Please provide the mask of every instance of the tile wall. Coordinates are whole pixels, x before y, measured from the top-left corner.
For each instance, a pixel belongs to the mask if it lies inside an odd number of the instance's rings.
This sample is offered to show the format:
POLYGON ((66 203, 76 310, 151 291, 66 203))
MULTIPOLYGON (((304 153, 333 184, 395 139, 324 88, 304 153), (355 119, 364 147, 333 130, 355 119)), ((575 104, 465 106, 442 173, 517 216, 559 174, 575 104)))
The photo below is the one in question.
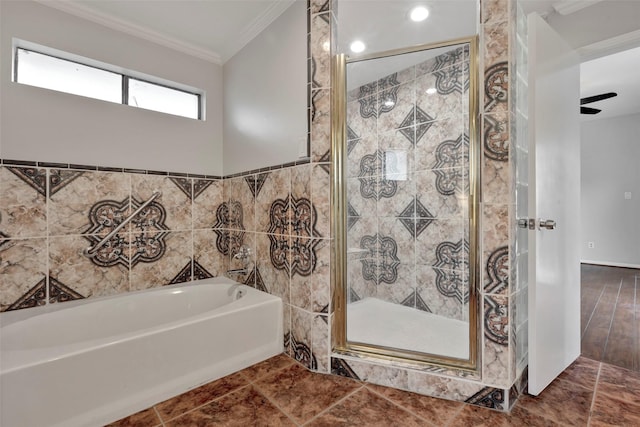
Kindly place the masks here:
POLYGON ((0 171, 0 311, 15 310, 83 298, 104 296, 215 276, 223 274, 228 261, 215 247, 216 208, 222 203, 223 181, 215 178, 159 175, 138 172, 106 171, 54 167, 21 165, 5 160, 0 171), (90 258, 82 252, 98 242, 149 198, 157 190, 163 193, 90 258))
POLYGON ((513 288, 514 192, 512 183, 511 126, 514 122, 510 91, 509 72, 512 63, 510 45, 516 9, 510 0, 481 0, 480 50, 482 129, 482 241, 481 370, 477 375, 453 370, 412 366, 394 366, 381 360, 347 358, 331 354, 330 326, 333 318, 330 281, 330 254, 332 243, 330 228, 330 57, 335 52, 337 0, 310 0, 309 20, 310 102, 310 162, 220 179, 214 177, 156 176, 145 173, 78 170, 45 165, 3 165, 0 169, 0 300, 2 310, 24 308, 78 298, 111 294, 223 274, 229 268, 241 267, 230 257, 239 245, 249 245, 257 256, 249 274, 238 279, 284 298, 286 352, 314 371, 358 378, 364 381, 505 410, 515 398, 515 349, 513 288), (82 255, 83 249, 108 232, 113 223, 144 201, 157 188, 164 194, 99 256, 90 261, 82 255), (326 41, 330 41, 330 50, 324 49, 326 41))
POLYGON ((469 241, 464 230, 469 218, 468 199, 469 144, 468 125, 469 48, 457 47, 428 60, 352 90, 347 97, 347 197, 348 201, 347 246, 360 257, 348 261, 350 302, 370 297, 433 313, 448 318, 467 321, 469 293, 469 241), (436 93, 426 93, 432 87, 436 93))

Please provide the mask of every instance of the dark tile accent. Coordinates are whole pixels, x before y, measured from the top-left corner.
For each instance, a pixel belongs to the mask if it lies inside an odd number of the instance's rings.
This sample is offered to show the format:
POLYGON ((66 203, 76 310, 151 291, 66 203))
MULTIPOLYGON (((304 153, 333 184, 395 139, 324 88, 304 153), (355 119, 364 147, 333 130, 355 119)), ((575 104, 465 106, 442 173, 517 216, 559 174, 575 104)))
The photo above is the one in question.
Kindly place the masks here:
POLYGON ((355 302, 360 300, 361 298, 355 291, 352 287, 348 287, 349 293, 349 302, 355 302))
POLYGON ((207 271, 204 267, 194 260, 193 263, 193 280, 198 280, 205 279, 213 277, 213 275, 207 271))
POLYGON ((488 114, 484 116, 484 153, 486 157, 492 160, 505 162, 508 161, 509 153, 509 123, 500 121, 495 117, 488 114))
POLYGON ((404 227, 411 235, 415 239, 434 221, 435 217, 417 198, 414 198, 397 217, 404 227))
POLYGON ((420 292, 416 292, 416 309, 427 312, 432 312, 432 311, 425 301, 422 298, 419 293, 420 292))
POLYGON ((124 168, 123 171, 127 173, 143 174, 147 174, 147 171, 142 169, 128 168, 124 168))
POLYGON ((37 162, 33 161, 12 160, 8 159, 3 159, 2 162, 4 165, 11 166, 20 166, 37 167, 37 162))
POLYGON ((46 278, 40 279, 40 281, 6 309, 6 311, 37 307, 46 304, 46 278))
POLYGON ((69 301, 86 298, 76 291, 60 282, 51 276, 49 279, 49 303, 57 303, 69 301))
POLYGON ((268 293, 268 290, 265 284, 258 267, 255 267, 251 272, 248 277, 245 283, 249 283, 254 284, 253 286, 260 291, 268 293))
POLYGON ((87 172, 69 170, 67 169, 51 169, 49 173, 49 197, 55 194, 63 188, 82 175, 87 172))
POLYGON ((192 280, 192 264, 190 260, 180 271, 169 283, 169 285, 182 283, 189 282, 192 280))
POLYGON ((507 246, 502 246, 493 251, 487 260, 485 266, 489 282, 484 285, 485 292, 493 294, 501 293, 508 289, 509 283, 509 251, 507 246))
POLYGON ((194 179, 193 182, 193 200, 194 200, 200 195, 214 182, 213 180, 205 179, 194 179))
POLYGON ((69 168, 71 169, 75 169, 93 171, 97 171, 97 166, 85 165, 73 164, 69 164, 69 168))
POLYGON ((165 176, 169 175, 169 172, 163 171, 158 171, 148 170, 147 173, 149 175, 156 175, 165 176))
POLYGON ((415 307, 415 303, 416 291, 412 290, 410 294, 402 301, 400 302, 400 306, 401 305, 413 308, 415 307))
POLYGON ((509 309, 507 299, 506 297, 494 296, 487 296, 485 298, 485 311, 484 315, 485 337, 499 345, 507 346, 509 341, 509 331, 508 327, 509 323, 508 312, 509 309))
POLYGON ((190 200, 193 200, 193 190, 192 183, 191 179, 179 177, 170 177, 169 180, 175 184, 190 200))
POLYGON ((106 167, 98 166, 97 169, 98 171, 113 172, 124 172, 124 170, 123 168, 113 167, 106 167))
POLYGON ((485 102, 484 107, 485 111, 492 111, 502 104, 506 104, 508 97, 509 74, 508 73, 508 62, 504 61, 495 64, 486 69, 484 74, 485 76, 484 82, 485 102))
POLYGON ((307 368, 313 370, 317 370, 317 361, 315 357, 312 353, 311 349, 306 343, 296 340, 295 336, 291 333, 291 348, 293 353, 294 359, 300 363, 307 368))
POLYGON ((471 404, 488 408, 500 410, 504 410, 505 395, 505 391, 501 389, 489 387, 486 387, 481 390, 464 401, 471 404))
POLYGON ((38 162, 38 166, 40 167, 57 168, 62 168, 67 169, 69 168, 69 164, 65 163, 47 162, 38 162))
POLYGON ((7 169, 19 178, 26 183, 40 194, 46 197, 46 170, 42 169, 29 167, 30 168, 20 167, 7 167, 7 169))
POLYGON ((331 357, 331 373, 335 375, 341 376, 358 380, 361 380, 358 376, 348 364, 345 360, 337 358, 331 357))

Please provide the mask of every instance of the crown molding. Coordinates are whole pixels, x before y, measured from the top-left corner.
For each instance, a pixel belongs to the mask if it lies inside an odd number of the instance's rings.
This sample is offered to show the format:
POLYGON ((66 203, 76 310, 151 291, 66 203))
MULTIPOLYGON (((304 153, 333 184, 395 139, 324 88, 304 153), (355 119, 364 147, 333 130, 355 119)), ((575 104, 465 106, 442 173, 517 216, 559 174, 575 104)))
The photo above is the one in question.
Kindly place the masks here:
POLYGON ((568 15, 578 11, 582 9, 593 5, 604 0, 562 0, 553 4, 553 9, 561 15, 568 15))
POLYGON ((118 31, 164 46, 215 64, 221 65, 222 61, 221 56, 217 53, 176 39, 146 28, 95 10, 79 4, 61 0, 34 0, 40 4, 59 10, 93 22, 112 29, 118 31))
POLYGON ((270 5, 262 14, 257 17, 243 29, 241 35, 234 40, 227 41, 225 50, 221 57, 223 63, 231 58, 273 22, 287 9, 296 1, 294 0, 278 0, 270 5))
POLYGON ((597 42, 577 49, 578 54, 583 62, 616 53, 625 50, 640 46, 640 30, 636 30, 625 34, 597 42))

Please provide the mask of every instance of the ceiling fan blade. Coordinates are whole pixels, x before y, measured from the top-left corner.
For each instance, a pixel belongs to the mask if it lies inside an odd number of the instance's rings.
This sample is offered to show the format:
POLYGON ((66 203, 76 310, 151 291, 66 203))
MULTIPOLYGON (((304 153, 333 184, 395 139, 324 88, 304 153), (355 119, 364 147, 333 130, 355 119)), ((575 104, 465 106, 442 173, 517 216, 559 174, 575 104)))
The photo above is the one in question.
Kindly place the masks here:
POLYGON ((617 96, 617 93, 613 92, 608 92, 610 93, 605 93, 593 96, 581 98, 580 101, 580 105, 582 105, 599 101, 617 96))
POLYGON ((592 115, 601 112, 601 111, 602 110, 588 107, 580 107, 580 113, 583 114, 590 114, 592 115))

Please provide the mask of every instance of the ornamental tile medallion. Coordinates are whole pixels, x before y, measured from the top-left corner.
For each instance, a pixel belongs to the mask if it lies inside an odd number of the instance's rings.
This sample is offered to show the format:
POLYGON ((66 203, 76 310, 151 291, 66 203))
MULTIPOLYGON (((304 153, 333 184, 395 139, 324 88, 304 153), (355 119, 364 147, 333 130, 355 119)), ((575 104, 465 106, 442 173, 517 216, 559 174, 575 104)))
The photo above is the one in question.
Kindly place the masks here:
POLYGON ((508 67, 508 63, 504 61, 495 64, 485 70, 485 82, 484 86, 485 98, 485 111, 492 111, 497 109, 501 105, 505 108, 508 97, 508 88, 509 82, 508 67))
MULTIPOLYGON (((157 202, 152 202, 130 221, 133 226, 132 241, 128 242, 128 233, 116 234, 111 239, 98 249, 90 259, 93 264, 103 267, 111 267, 119 264, 131 268, 139 262, 155 262, 164 255, 166 248, 164 239, 168 232, 168 228, 165 224, 166 212, 163 206, 157 202), (132 251, 131 257, 129 258, 130 246, 132 251)), ((88 235, 82 236, 94 246, 102 240, 102 234, 110 232, 125 220, 130 200, 127 198, 119 202, 112 200, 102 200, 92 206, 89 213, 89 220, 90 224, 83 232, 88 235)), ((133 210, 136 210, 144 203, 132 198, 131 202, 133 210)))
POLYGON ((497 161, 508 161, 509 149, 509 138, 508 121, 502 121, 497 118, 490 115, 484 115, 484 122, 485 129, 484 134, 484 153, 487 158, 497 161))
POLYGON ((468 76, 469 74, 468 63, 459 63, 450 67, 438 70, 433 73, 436 78, 436 82, 435 86, 438 94, 445 95, 456 93, 461 94, 469 88, 469 81, 468 76))
POLYGON ((501 293, 508 289, 509 283, 509 261, 508 246, 502 246, 492 252, 486 262, 486 269, 488 280, 484 287, 486 293, 490 293, 494 294, 501 293))
POLYGON ((469 185, 464 174, 465 167, 468 162, 468 148, 469 142, 468 137, 465 133, 455 140, 447 140, 440 143, 436 149, 435 155, 436 159, 433 172, 436 176, 436 189, 440 194, 448 196, 453 195, 457 192, 463 194, 467 194, 469 185))
POLYGON ((316 247, 321 241, 310 237, 318 237, 319 233, 316 228, 317 216, 315 208, 307 198, 296 198, 289 195, 286 200, 280 199, 274 200, 270 208, 270 222, 268 230, 270 242, 270 256, 273 266, 278 269, 288 271, 292 274, 298 274, 302 276, 308 276, 315 270, 316 262, 316 247), (292 234, 291 246, 289 246, 289 226, 292 234))
POLYGON ((490 340, 500 345, 504 346, 508 346, 509 335, 508 300, 506 297, 494 296, 485 296, 485 311, 484 316, 485 336, 490 340))
POLYGON ((362 274, 365 280, 373 281, 377 283, 383 283, 392 284, 396 282, 398 275, 398 267, 400 264, 400 260, 397 256, 397 243, 393 238, 377 234, 370 236, 366 235, 361 238, 360 244, 360 248, 368 250, 369 254, 366 258, 361 260, 362 264, 362 274))
POLYGON ((444 241, 439 244, 436 249, 436 262, 433 266, 436 273, 436 287, 441 294, 447 297, 454 298, 461 303, 468 302, 469 295, 468 284, 465 275, 468 269, 469 246, 467 240, 461 240, 456 243, 444 241))
POLYGON ((378 150, 374 153, 365 155, 361 158, 359 178, 361 196, 366 199, 372 199, 379 200, 382 198, 391 198, 396 194, 398 185, 396 180, 389 180, 384 177, 385 163, 385 152, 382 150, 378 150))

